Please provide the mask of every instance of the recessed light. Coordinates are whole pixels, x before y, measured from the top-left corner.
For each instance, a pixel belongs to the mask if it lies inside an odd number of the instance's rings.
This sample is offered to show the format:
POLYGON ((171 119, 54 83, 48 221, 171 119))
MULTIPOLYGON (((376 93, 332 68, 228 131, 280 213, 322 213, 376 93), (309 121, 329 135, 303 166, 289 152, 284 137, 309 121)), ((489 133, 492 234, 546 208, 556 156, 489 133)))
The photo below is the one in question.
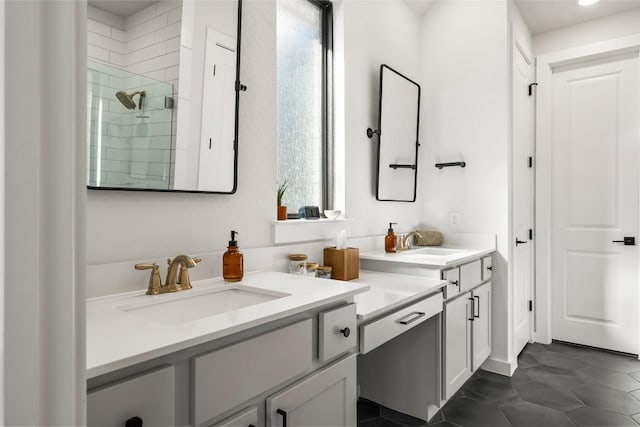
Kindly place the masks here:
POLYGON ((600 0, 578 0, 578 5, 583 6, 589 6, 594 4, 598 2, 600 0))

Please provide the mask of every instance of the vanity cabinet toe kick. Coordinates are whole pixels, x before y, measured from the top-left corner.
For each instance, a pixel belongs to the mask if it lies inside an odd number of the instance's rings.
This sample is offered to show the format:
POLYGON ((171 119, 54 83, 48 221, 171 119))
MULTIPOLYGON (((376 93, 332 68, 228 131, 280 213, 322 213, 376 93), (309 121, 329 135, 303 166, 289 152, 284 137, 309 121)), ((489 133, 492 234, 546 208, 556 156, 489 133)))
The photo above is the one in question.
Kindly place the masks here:
POLYGON ((385 315, 365 324, 359 326, 359 349, 361 354, 365 354, 396 337, 419 325, 427 320, 443 311, 443 303, 444 299, 441 291, 440 292, 400 309, 385 315))

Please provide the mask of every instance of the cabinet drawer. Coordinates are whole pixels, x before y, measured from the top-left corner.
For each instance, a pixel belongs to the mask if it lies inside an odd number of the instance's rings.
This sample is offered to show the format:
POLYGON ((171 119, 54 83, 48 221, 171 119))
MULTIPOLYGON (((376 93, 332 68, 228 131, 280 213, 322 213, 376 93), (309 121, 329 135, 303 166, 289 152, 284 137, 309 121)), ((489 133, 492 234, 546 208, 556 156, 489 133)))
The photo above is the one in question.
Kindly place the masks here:
POLYGON ((350 304, 339 308, 319 313, 319 358, 321 362, 325 362, 339 355, 344 353, 357 345, 357 323, 356 304, 350 304))
POLYGON ((452 298, 460 293, 460 271, 459 267, 455 267, 442 272, 442 279, 450 282, 444 288, 444 295, 446 299, 452 298))
POLYGON ((199 425, 248 400, 260 393, 310 369, 312 365, 312 321, 308 319, 294 324, 192 359, 192 407, 193 413, 192 420, 194 424, 199 425))
POLYGON ((222 421, 213 425, 213 426, 218 427, 239 427, 258 426, 258 410, 255 406, 249 408, 222 421))
POLYGON ((465 292, 469 290, 482 282, 482 263, 480 259, 479 259, 470 263, 460 266, 460 291, 465 292))
POLYGON ((372 350, 395 337, 403 333, 442 311, 443 307, 443 298, 441 292, 402 309, 401 309, 368 324, 360 327, 360 353, 364 354, 372 350))
POLYGON ((145 425, 154 426, 168 426, 175 425, 175 373, 173 365, 140 376, 92 391, 87 394, 87 426, 124 426, 126 421, 133 417, 140 417, 145 425))
POLYGON ((491 279, 492 277, 492 259, 491 255, 486 257, 482 258, 482 279, 483 281, 487 281, 491 279))

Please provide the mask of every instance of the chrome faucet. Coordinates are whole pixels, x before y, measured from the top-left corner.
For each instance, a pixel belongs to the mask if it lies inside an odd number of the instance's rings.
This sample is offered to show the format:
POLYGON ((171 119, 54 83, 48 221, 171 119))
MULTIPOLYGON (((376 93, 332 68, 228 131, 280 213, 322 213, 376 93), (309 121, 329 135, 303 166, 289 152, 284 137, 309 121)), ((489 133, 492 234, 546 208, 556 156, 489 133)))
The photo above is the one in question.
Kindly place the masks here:
POLYGON ((417 236, 421 238, 423 237, 420 233, 416 231, 413 231, 399 238, 397 250, 401 251, 402 250, 406 250, 411 249, 412 240, 410 240, 412 237, 417 236))
POLYGON ((141 270, 151 269, 152 270, 146 295, 156 295, 190 289, 192 288, 188 272, 188 268, 194 267, 202 259, 196 257, 192 258, 186 255, 181 255, 167 260, 169 265, 165 285, 162 286, 158 264, 152 263, 153 264, 144 263, 136 264, 134 269, 141 270), (178 267, 180 270, 178 274, 178 267))

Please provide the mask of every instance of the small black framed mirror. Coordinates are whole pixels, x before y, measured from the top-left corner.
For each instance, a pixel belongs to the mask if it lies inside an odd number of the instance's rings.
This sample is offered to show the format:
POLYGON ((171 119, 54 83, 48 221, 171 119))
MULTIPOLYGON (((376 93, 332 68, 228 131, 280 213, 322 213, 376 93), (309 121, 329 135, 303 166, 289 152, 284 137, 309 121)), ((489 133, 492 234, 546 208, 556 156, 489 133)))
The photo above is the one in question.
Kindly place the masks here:
POLYGON ((376 186, 376 200, 383 201, 416 202, 418 157, 419 137, 420 85, 387 65, 382 64, 380 68, 380 85, 378 119, 378 126, 377 130, 367 129, 367 135, 371 138, 376 134, 378 140, 376 186))

